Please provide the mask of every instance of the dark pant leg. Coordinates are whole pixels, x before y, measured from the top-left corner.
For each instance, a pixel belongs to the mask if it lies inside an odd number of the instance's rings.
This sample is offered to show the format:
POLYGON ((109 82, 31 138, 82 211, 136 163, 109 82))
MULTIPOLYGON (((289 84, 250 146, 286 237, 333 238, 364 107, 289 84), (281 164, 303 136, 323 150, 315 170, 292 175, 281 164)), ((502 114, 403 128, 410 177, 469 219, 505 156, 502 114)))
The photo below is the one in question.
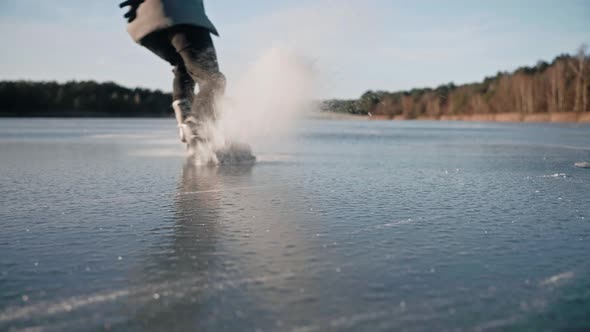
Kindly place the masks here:
POLYGON ((192 26, 178 26, 170 29, 170 41, 176 52, 181 58, 188 74, 199 86, 199 93, 194 97, 192 107, 192 113, 198 120, 215 119, 215 104, 216 98, 224 93, 225 87, 225 78, 220 72, 215 49, 209 31, 205 29, 192 26))
POLYGON ((160 30, 149 34, 141 40, 141 44, 155 54, 172 65, 173 67, 174 78, 173 83, 173 100, 187 99, 192 101, 195 86, 195 82, 189 74, 180 55, 172 45, 170 38, 170 31, 164 30, 160 30))
POLYGON ((194 95, 195 82, 192 78, 188 73, 184 63, 181 62, 180 64, 174 66, 173 71, 174 75, 173 86, 173 100, 177 100, 186 99, 192 102, 194 95))

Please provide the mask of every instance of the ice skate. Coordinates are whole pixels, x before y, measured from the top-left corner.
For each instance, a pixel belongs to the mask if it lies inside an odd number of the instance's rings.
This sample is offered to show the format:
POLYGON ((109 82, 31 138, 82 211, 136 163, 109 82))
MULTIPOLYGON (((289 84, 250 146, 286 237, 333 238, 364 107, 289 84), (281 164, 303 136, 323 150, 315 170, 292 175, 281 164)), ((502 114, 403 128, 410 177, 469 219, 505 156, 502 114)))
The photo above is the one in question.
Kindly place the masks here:
POLYGON ((205 141, 205 138, 203 134, 204 128, 203 124, 191 115, 191 103, 185 99, 174 101, 172 105, 173 107, 179 131, 179 135, 181 142, 186 143, 188 148, 195 145, 199 142, 205 141))
POLYGON ((190 101, 186 99, 179 100, 175 100, 172 105, 175 114, 175 118, 176 118, 179 131, 179 135, 181 142, 186 143, 188 142, 187 137, 190 137, 192 134, 191 128, 185 123, 185 119, 189 119, 190 115, 191 105, 190 101))

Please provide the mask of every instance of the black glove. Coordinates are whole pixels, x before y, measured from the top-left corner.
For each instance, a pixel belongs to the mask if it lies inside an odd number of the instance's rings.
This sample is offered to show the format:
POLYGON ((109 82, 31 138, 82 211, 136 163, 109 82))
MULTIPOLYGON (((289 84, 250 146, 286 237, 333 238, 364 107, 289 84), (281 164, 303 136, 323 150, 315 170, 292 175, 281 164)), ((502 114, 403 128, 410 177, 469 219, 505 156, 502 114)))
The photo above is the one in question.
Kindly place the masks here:
POLYGON ((130 7, 129 11, 124 15, 125 19, 126 17, 129 24, 130 23, 137 18, 137 10, 139 7, 145 0, 127 0, 119 4, 119 7, 122 8, 128 6, 130 7))

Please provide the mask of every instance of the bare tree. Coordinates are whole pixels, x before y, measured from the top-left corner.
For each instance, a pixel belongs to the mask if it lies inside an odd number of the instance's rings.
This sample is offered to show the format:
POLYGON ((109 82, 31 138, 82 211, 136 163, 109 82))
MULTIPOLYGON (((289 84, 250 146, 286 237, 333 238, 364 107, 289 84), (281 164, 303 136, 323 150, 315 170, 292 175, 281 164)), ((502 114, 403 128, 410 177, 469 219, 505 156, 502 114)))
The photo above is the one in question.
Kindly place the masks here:
POLYGON ((562 61, 558 61, 555 65, 554 80, 555 78, 555 93, 557 100, 557 111, 560 112, 565 111, 565 103, 566 85, 565 74, 566 76, 565 69, 566 69, 564 64, 562 61))
POLYGON ((586 63, 585 63, 587 44, 582 44, 578 50, 576 59, 571 59, 568 63, 571 68, 576 75, 575 93, 574 106, 574 111, 577 112, 585 111, 587 108, 587 92, 585 72, 586 63))

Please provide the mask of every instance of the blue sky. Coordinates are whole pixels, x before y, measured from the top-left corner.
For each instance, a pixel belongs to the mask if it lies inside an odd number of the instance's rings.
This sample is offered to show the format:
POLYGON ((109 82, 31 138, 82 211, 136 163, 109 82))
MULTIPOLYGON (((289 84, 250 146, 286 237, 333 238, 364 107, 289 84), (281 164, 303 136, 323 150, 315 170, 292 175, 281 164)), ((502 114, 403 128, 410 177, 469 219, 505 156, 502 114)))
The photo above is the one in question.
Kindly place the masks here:
MULTIPOLYGON (((540 59, 549 60, 561 53, 573 53, 581 43, 590 43, 590 0, 551 1, 547 0, 443 1, 347 0, 334 1, 260 0, 241 1, 231 0, 205 1, 208 13, 222 35, 215 40, 221 65, 231 84, 266 50, 272 47, 286 48, 312 60, 320 75, 318 96, 356 98, 368 89, 397 90, 436 85, 449 82, 461 83, 478 81, 501 70, 512 70, 522 65, 533 65, 540 59)), ((0 79, 69 80, 93 79, 100 81, 113 81, 128 86, 137 86, 170 90, 171 73, 168 65, 131 41, 125 30, 124 11, 117 8, 118 1, 90 0, 60 0, 50 1, 28 0, 2 0, 0 4, 0 38, 3 43, 0 53, 0 79)))

